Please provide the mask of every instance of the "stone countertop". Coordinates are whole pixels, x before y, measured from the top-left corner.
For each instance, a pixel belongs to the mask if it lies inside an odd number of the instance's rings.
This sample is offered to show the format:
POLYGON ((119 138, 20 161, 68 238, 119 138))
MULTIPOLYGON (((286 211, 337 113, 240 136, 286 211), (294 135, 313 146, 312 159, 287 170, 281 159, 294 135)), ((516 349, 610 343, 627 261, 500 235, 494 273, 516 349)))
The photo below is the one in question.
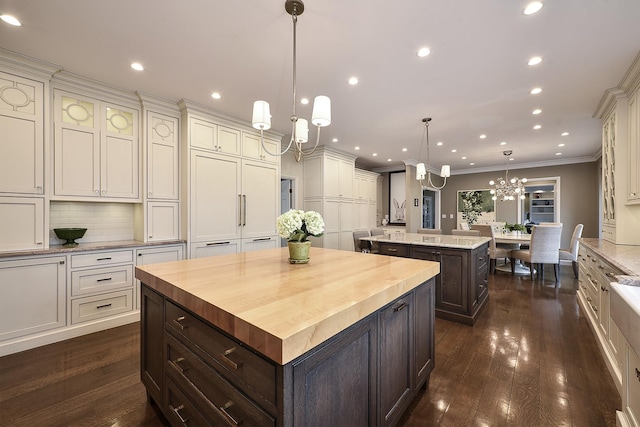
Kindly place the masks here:
POLYGON ((51 245, 48 249, 19 251, 0 252, 0 259, 5 258, 33 256, 51 255, 100 250, 108 250, 123 249, 137 247, 144 247, 163 246, 173 244, 185 244, 185 240, 145 242, 134 240, 127 240, 123 241, 116 241, 94 242, 80 243, 74 247, 65 247, 61 245, 51 245))
POLYGON ((580 242, 590 248, 607 261, 614 266, 631 276, 640 276, 640 246, 626 245, 618 245, 601 239, 593 238, 581 238, 580 242))
POLYGON ((487 237, 444 235, 423 234, 413 233, 390 233, 382 235, 365 237, 360 239, 375 242, 382 242, 404 244, 428 246, 456 248, 461 249, 474 249, 481 246, 486 243, 491 241, 491 238, 487 237))
POLYGON ((289 264, 288 248, 280 248, 202 258, 137 267, 135 276, 145 284, 258 351, 278 364, 284 365, 405 294, 438 274, 440 270, 439 263, 427 261, 311 247, 309 264, 289 264))

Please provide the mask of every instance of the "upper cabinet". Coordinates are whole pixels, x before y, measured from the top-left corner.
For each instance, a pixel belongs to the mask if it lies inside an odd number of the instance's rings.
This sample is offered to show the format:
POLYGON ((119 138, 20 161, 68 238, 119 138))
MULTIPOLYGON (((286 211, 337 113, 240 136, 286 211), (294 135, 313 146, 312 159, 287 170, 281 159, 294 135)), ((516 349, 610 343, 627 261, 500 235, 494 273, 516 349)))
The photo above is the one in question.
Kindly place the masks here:
POLYGON ((53 197, 57 199, 103 199, 111 201, 124 201, 139 200, 139 148, 138 110, 59 90, 54 90, 54 190, 53 197))
POLYGON ((44 121, 43 83, 0 72, 0 127, 1 131, 0 144, 0 193, 29 195, 44 195, 44 121))
POLYGON ((179 166, 179 118, 162 114, 152 111, 147 111, 147 128, 148 136, 147 147, 148 151, 147 162, 147 199, 178 200, 179 166))
POLYGON ((608 89, 603 96, 594 115, 602 120, 602 210, 601 214, 602 226, 601 231, 603 239, 617 244, 640 245, 640 197, 638 193, 640 186, 638 170, 640 163, 640 113, 639 109, 640 73, 640 53, 617 88, 608 89))
POLYGON ((323 147, 319 147, 314 154, 304 156, 304 197, 308 198, 325 197, 347 199, 353 199, 354 195, 355 158, 349 155, 323 147))

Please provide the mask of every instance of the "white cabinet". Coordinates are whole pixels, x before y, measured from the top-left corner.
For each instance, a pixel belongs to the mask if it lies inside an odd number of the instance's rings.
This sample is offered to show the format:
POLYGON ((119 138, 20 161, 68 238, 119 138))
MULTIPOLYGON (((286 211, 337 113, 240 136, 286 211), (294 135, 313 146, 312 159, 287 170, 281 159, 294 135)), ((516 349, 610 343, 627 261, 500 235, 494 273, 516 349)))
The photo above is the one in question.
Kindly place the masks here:
POLYGON ((202 242, 192 243, 190 249, 190 258, 200 258, 204 257, 237 253, 241 252, 241 243, 239 239, 232 240, 209 242, 202 242))
MULTIPOLYGON (((176 261, 184 259, 184 244, 179 244, 177 245, 169 245, 157 247, 148 247, 136 249, 136 266, 176 261)), ((140 281, 136 279, 136 309, 140 309, 140 303, 141 299, 140 294, 140 281)))
POLYGON ((260 160, 272 163, 277 163, 279 159, 275 154, 279 154, 281 150, 278 142, 272 139, 264 138, 264 143, 266 150, 263 147, 261 142, 260 135, 247 132, 242 132, 242 156, 249 159, 260 160))
POLYGON ((0 72, 0 127, 1 131, 0 144, 0 193, 31 195, 44 195, 44 121, 43 83, 0 72))
POLYGON ((0 342, 6 340, 62 327, 66 325, 65 312, 66 273, 65 257, 43 257, 6 261, 0 261, 0 342))
POLYGON ((354 199, 354 187, 355 157, 326 147, 319 147, 315 153, 304 157, 304 198, 323 197, 354 199))
POLYGON ((39 249, 44 249, 45 233, 44 202, 43 198, 31 197, 0 197, 0 251, 13 251, 39 249))
POLYGON ((59 198, 69 198, 92 199, 101 198, 117 201, 130 201, 139 199, 139 163, 138 110, 66 92, 54 90, 54 197, 59 198))
POLYGON ((354 199, 355 205, 354 230, 368 230, 376 228, 377 220, 377 187, 379 174, 367 171, 356 169, 354 176, 354 199))
POLYGON ((629 138, 628 155, 627 159, 628 167, 628 175, 627 173, 628 183, 627 198, 628 202, 633 204, 640 203, 640 173, 637 171, 640 166, 640 87, 633 92, 629 99, 628 121, 629 125, 629 129, 628 134, 629 138))
MULTIPOLYGON (((626 386, 622 394, 622 404, 624 416, 628 424, 621 424, 636 427, 640 427, 640 358, 634 348, 625 340, 625 349, 624 378, 623 382, 626 386)), ((621 421, 619 416, 618 421, 621 421)))
POLYGON ((179 221, 180 215, 178 203, 168 202, 161 202, 155 201, 153 202, 147 202, 146 220, 147 228, 147 234, 146 241, 150 242, 159 241, 175 240, 179 239, 179 221))
POLYGON ((196 118, 189 118, 189 139, 191 147, 207 150, 224 154, 240 155, 241 151, 240 131, 227 126, 219 125, 210 121, 196 118))
POLYGON ((178 200, 179 196, 179 118, 151 111, 147 111, 147 200, 178 200))

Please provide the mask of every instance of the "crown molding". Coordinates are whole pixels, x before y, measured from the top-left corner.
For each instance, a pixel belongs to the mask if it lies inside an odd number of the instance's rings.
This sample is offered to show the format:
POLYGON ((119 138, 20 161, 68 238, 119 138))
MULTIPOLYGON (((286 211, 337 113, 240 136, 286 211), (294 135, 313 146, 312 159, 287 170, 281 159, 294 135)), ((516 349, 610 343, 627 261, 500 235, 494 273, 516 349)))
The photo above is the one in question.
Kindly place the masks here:
MULTIPOLYGON (((517 164, 509 164, 509 171, 513 170, 535 168, 555 166, 560 166, 572 164, 596 162, 600 158, 601 150, 592 156, 587 156, 561 159, 517 164)), ((451 171, 452 176, 489 172, 504 171, 506 167, 489 166, 491 167, 485 167, 469 169, 459 169, 451 171)))
POLYGON ((51 84, 55 88, 66 90, 73 92, 78 91, 82 94, 98 98, 102 100, 111 102, 122 105, 124 101, 136 108, 140 108, 140 99, 134 91, 124 89, 73 73, 63 70, 61 70, 55 74, 51 80, 51 84))
POLYGON ((0 47, 0 66, 7 70, 12 70, 18 72, 22 75, 26 74, 39 79, 50 80, 52 76, 62 70, 62 66, 40 60, 11 51, 0 47))
POLYGON ((621 99, 625 99, 626 95, 623 90, 616 88, 610 88, 605 91, 593 115, 594 118, 603 119, 606 117, 613 107, 616 102, 621 99))
POLYGON ((177 102, 173 101, 140 91, 135 92, 139 99, 142 106, 145 110, 151 110, 159 113, 163 113, 171 115, 180 114, 180 109, 177 102))

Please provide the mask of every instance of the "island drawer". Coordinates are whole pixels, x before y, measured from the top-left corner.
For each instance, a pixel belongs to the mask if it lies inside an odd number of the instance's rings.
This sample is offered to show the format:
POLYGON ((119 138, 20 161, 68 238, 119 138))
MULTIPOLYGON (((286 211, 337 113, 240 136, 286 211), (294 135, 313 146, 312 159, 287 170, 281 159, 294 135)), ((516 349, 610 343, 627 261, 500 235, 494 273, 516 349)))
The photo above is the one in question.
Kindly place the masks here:
POLYGON ((121 291, 81 298, 73 299, 72 302, 71 323, 75 324, 126 312, 133 310, 133 289, 121 291))
POLYGON ((230 338, 196 316, 167 300, 166 305, 165 328, 176 336, 197 354, 218 371, 226 378, 257 402, 266 401, 272 407, 276 407, 276 366, 236 341, 230 338))
POLYGON ((71 275, 72 295, 74 296, 129 287, 133 287, 133 265, 123 265, 125 266, 110 267, 95 269, 81 270, 73 271, 71 275))
MULTIPOLYGON (((214 425, 210 424, 203 416, 200 410, 193 405, 191 400, 169 379, 166 382, 165 395, 164 399, 166 403, 166 408, 164 412, 171 426, 200 426, 205 427, 214 425)), ((219 423, 215 425, 221 425, 219 423)))
POLYGON ((379 242, 379 254, 386 255, 402 257, 409 257, 409 245, 402 245, 392 244, 384 242, 379 242))
POLYGON ((180 386, 196 405, 206 413, 206 419, 218 419, 221 423, 226 421, 233 425, 254 426, 258 427, 275 426, 275 420, 249 400, 243 393, 227 381, 201 359, 170 335, 166 334, 166 349, 167 359, 166 372, 173 381, 180 386))
POLYGON ((71 256, 71 268, 94 267, 104 265, 110 265, 120 263, 133 263, 133 250, 123 250, 121 251, 96 252, 74 255, 71 256))

